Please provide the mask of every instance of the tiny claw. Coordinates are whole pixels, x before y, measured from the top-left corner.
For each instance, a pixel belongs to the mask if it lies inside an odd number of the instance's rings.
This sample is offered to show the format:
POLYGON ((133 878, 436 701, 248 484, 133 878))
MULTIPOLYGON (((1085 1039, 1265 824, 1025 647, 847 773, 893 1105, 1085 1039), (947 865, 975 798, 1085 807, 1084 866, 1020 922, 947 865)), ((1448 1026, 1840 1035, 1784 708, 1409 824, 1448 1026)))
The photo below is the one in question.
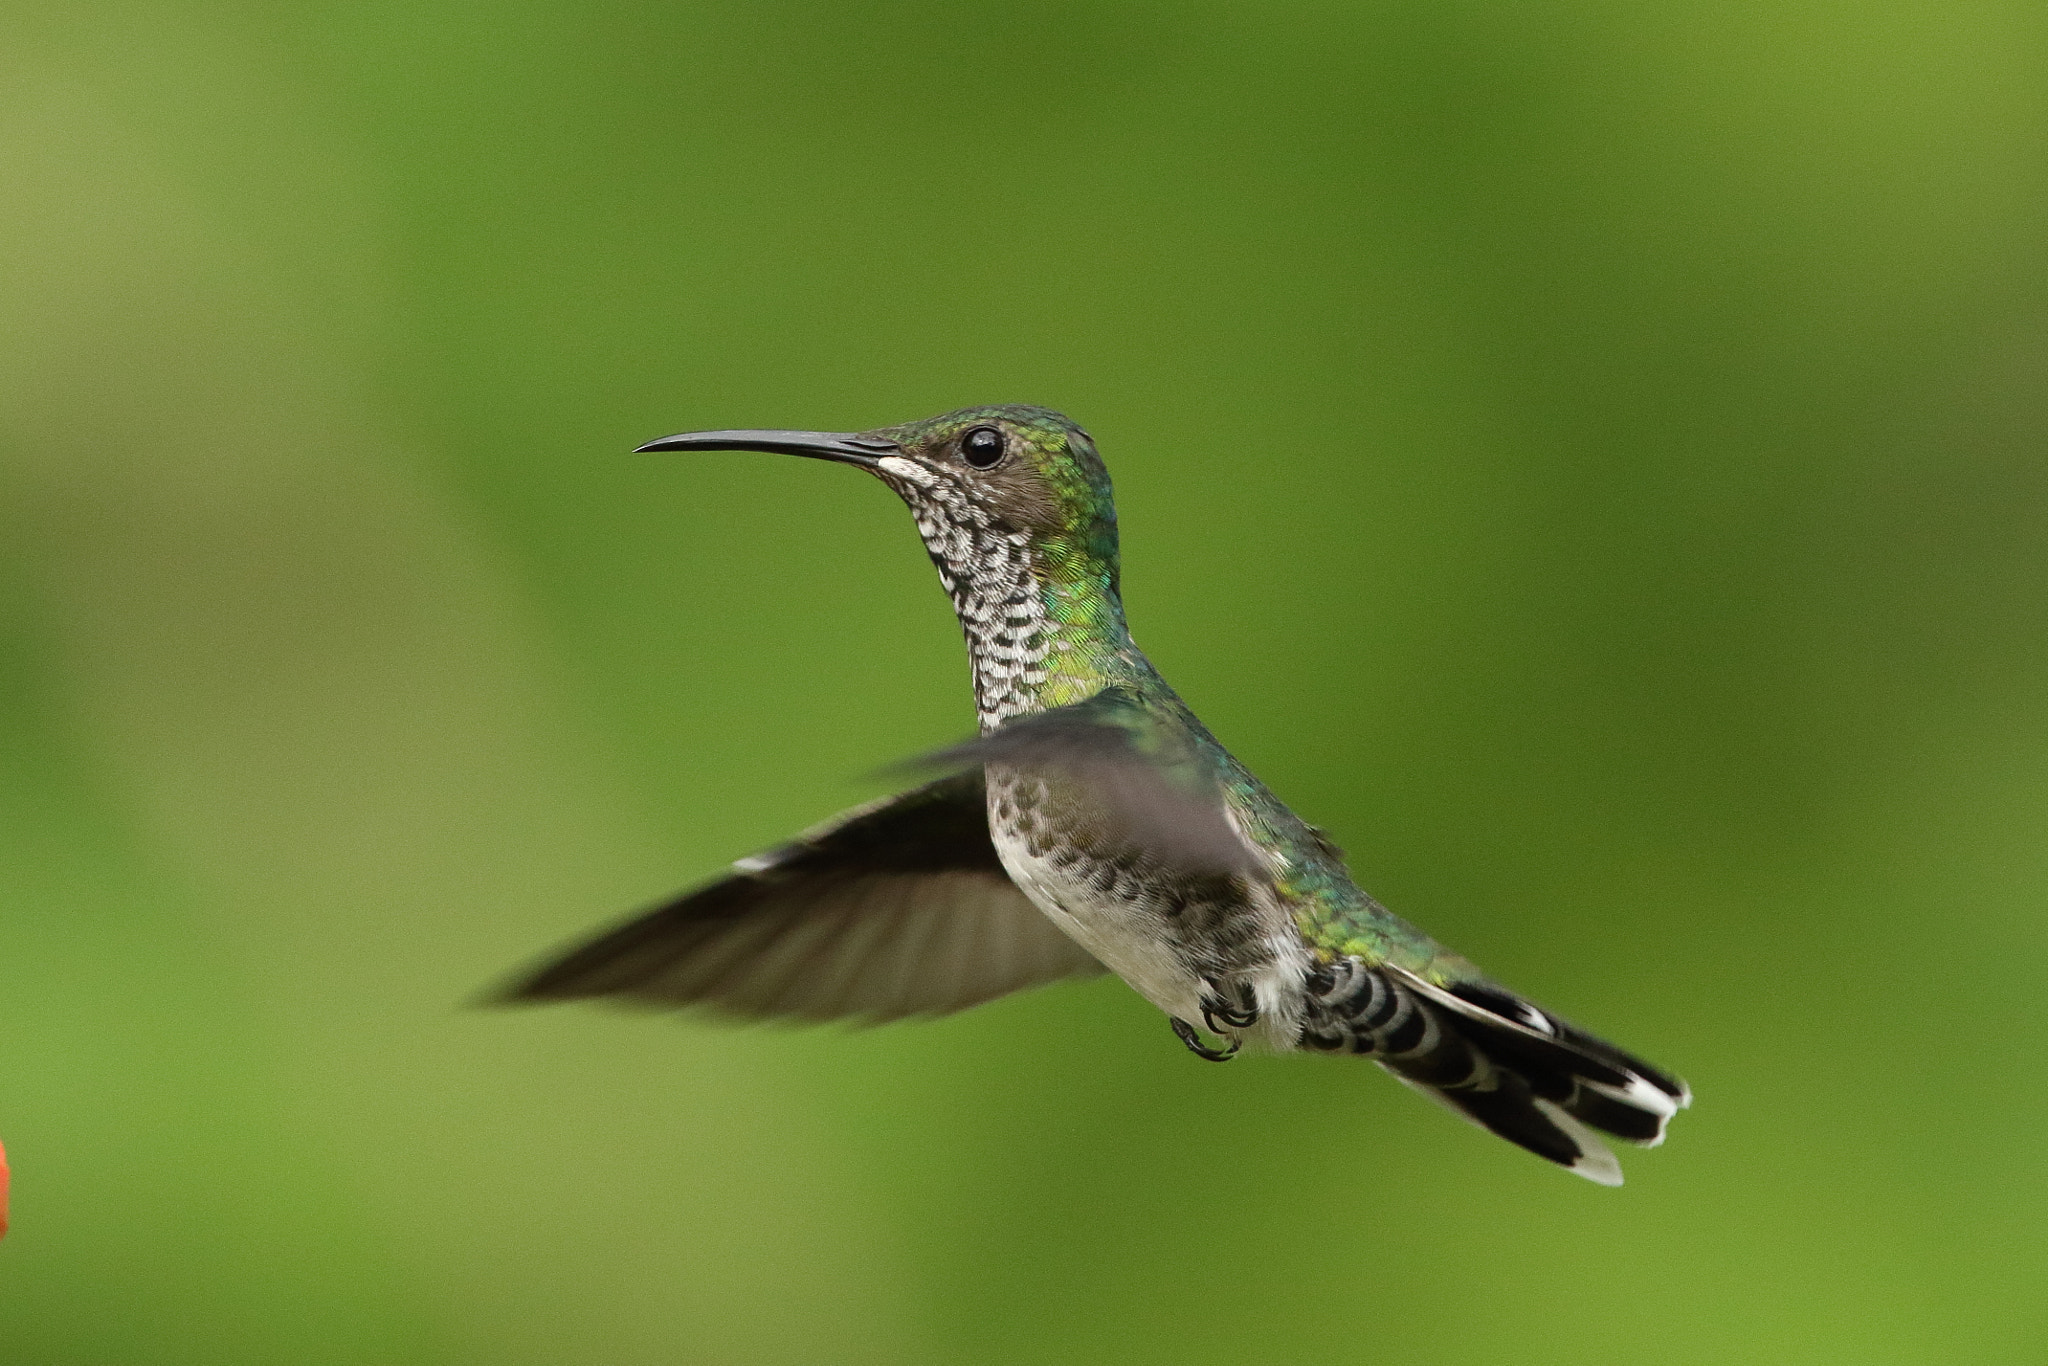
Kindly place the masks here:
POLYGON ((1177 1017, 1171 1017, 1170 1022, 1175 1033, 1188 1049, 1202 1059, 1213 1062, 1227 1062, 1235 1056, 1241 1047, 1240 1041, 1232 1039, 1227 1049, 1220 1050, 1208 1046, 1202 1042, 1194 1027, 1177 1017))
POLYGON ((1204 1021, 1211 1033, 1222 1035, 1237 1029, 1248 1028, 1256 1023, 1261 1016, 1255 998, 1247 986, 1240 985, 1237 989, 1237 1000, 1234 1005, 1215 995, 1206 996, 1201 1003, 1204 1021))

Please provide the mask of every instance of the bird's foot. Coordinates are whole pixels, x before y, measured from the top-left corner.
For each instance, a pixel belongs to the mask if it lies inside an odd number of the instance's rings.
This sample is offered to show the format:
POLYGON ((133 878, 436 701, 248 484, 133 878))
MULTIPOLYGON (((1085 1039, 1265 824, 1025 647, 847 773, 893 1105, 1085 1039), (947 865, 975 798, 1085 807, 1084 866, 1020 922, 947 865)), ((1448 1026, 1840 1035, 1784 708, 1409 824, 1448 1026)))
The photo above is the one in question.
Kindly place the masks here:
POLYGON ((1227 1000, 1219 994, 1211 994, 1204 997, 1200 1003, 1204 1022, 1211 1033, 1222 1035, 1238 1029, 1247 1029, 1258 1022, 1260 1013, 1255 996, 1249 985, 1240 983, 1234 990, 1234 1000, 1227 1000))
POLYGON ((1204 1043, 1194 1027, 1177 1017, 1171 1017, 1170 1022, 1175 1033, 1191 1052, 1205 1060, 1213 1062, 1227 1062, 1235 1056, 1241 1047, 1241 1041, 1234 1039, 1230 1040, 1228 1048, 1222 1049, 1213 1048, 1204 1043))

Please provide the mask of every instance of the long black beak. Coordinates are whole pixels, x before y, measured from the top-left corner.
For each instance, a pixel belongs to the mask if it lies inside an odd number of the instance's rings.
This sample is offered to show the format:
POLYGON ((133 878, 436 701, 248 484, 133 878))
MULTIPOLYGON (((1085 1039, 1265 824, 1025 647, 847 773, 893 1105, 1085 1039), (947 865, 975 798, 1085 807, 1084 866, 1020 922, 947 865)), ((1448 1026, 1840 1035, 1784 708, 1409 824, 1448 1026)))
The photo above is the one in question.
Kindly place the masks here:
POLYGON ((869 469, 876 468, 880 458, 900 449, 892 442, 855 434, 781 430, 725 430, 683 433, 660 438, 637 447, 636 453, 687 450, 754 450, 783 453, 846 463, 869 469))

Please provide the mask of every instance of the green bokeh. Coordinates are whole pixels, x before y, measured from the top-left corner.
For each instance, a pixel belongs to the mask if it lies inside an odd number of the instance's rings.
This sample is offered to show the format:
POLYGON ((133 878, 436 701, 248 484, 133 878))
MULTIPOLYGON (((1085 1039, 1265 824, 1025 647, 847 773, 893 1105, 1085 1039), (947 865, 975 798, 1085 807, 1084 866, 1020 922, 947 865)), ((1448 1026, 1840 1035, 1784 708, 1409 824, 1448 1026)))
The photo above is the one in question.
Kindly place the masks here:
POLYGON ((15 1231, 0 1248, 0 1360, 45 1366, 277 1363, 1161 1363, 2035 1363, 2048 1348, 2048 402, 2048 12, 2013 0, 1266 4, 756 0, 718 6, 417 0, 87 4, 0 15, 0 1128, 16 1166, 15 1231), (1689 1076, 1701 1102, 1616 1193, 1568 1179, 1421 1104, 1372 1069, 1319 1058, 1199 1066, 1119 983, 1060 987, 934 1024, 861 1032, 743 1031, 584 1009, 498 1014, 462 1004, 533 954, 878 789, 857 776, 971 724, 959 641, 900 506, 848 470, 763 456, 630 458, 634 442, 690 426, 864 427, 992 400, 1057 405, 1093 430, 1119 479, 1136 632, 1217 733, 1351 853, 1365 885, 1514 985, 1689 1076))

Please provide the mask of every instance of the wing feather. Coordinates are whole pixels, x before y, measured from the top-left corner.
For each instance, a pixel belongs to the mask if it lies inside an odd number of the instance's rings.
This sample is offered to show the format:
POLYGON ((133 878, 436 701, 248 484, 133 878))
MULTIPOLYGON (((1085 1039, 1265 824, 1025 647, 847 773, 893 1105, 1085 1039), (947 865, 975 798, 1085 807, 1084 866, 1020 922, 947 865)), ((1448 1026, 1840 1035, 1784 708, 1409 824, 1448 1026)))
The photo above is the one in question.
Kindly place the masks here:
POLYGON ((731 875, 621 924, 532 971, 499 994, 510 1004, 600 998, 672 1006, 702 1006, 744 1017, 881 1021, 952 1012, 1029 987, 1106 970, 1042 914, 1007 877, 988 834, 984 783, 979 771, 957 774, 844 814, 776 849, 737 862, 731 875))

